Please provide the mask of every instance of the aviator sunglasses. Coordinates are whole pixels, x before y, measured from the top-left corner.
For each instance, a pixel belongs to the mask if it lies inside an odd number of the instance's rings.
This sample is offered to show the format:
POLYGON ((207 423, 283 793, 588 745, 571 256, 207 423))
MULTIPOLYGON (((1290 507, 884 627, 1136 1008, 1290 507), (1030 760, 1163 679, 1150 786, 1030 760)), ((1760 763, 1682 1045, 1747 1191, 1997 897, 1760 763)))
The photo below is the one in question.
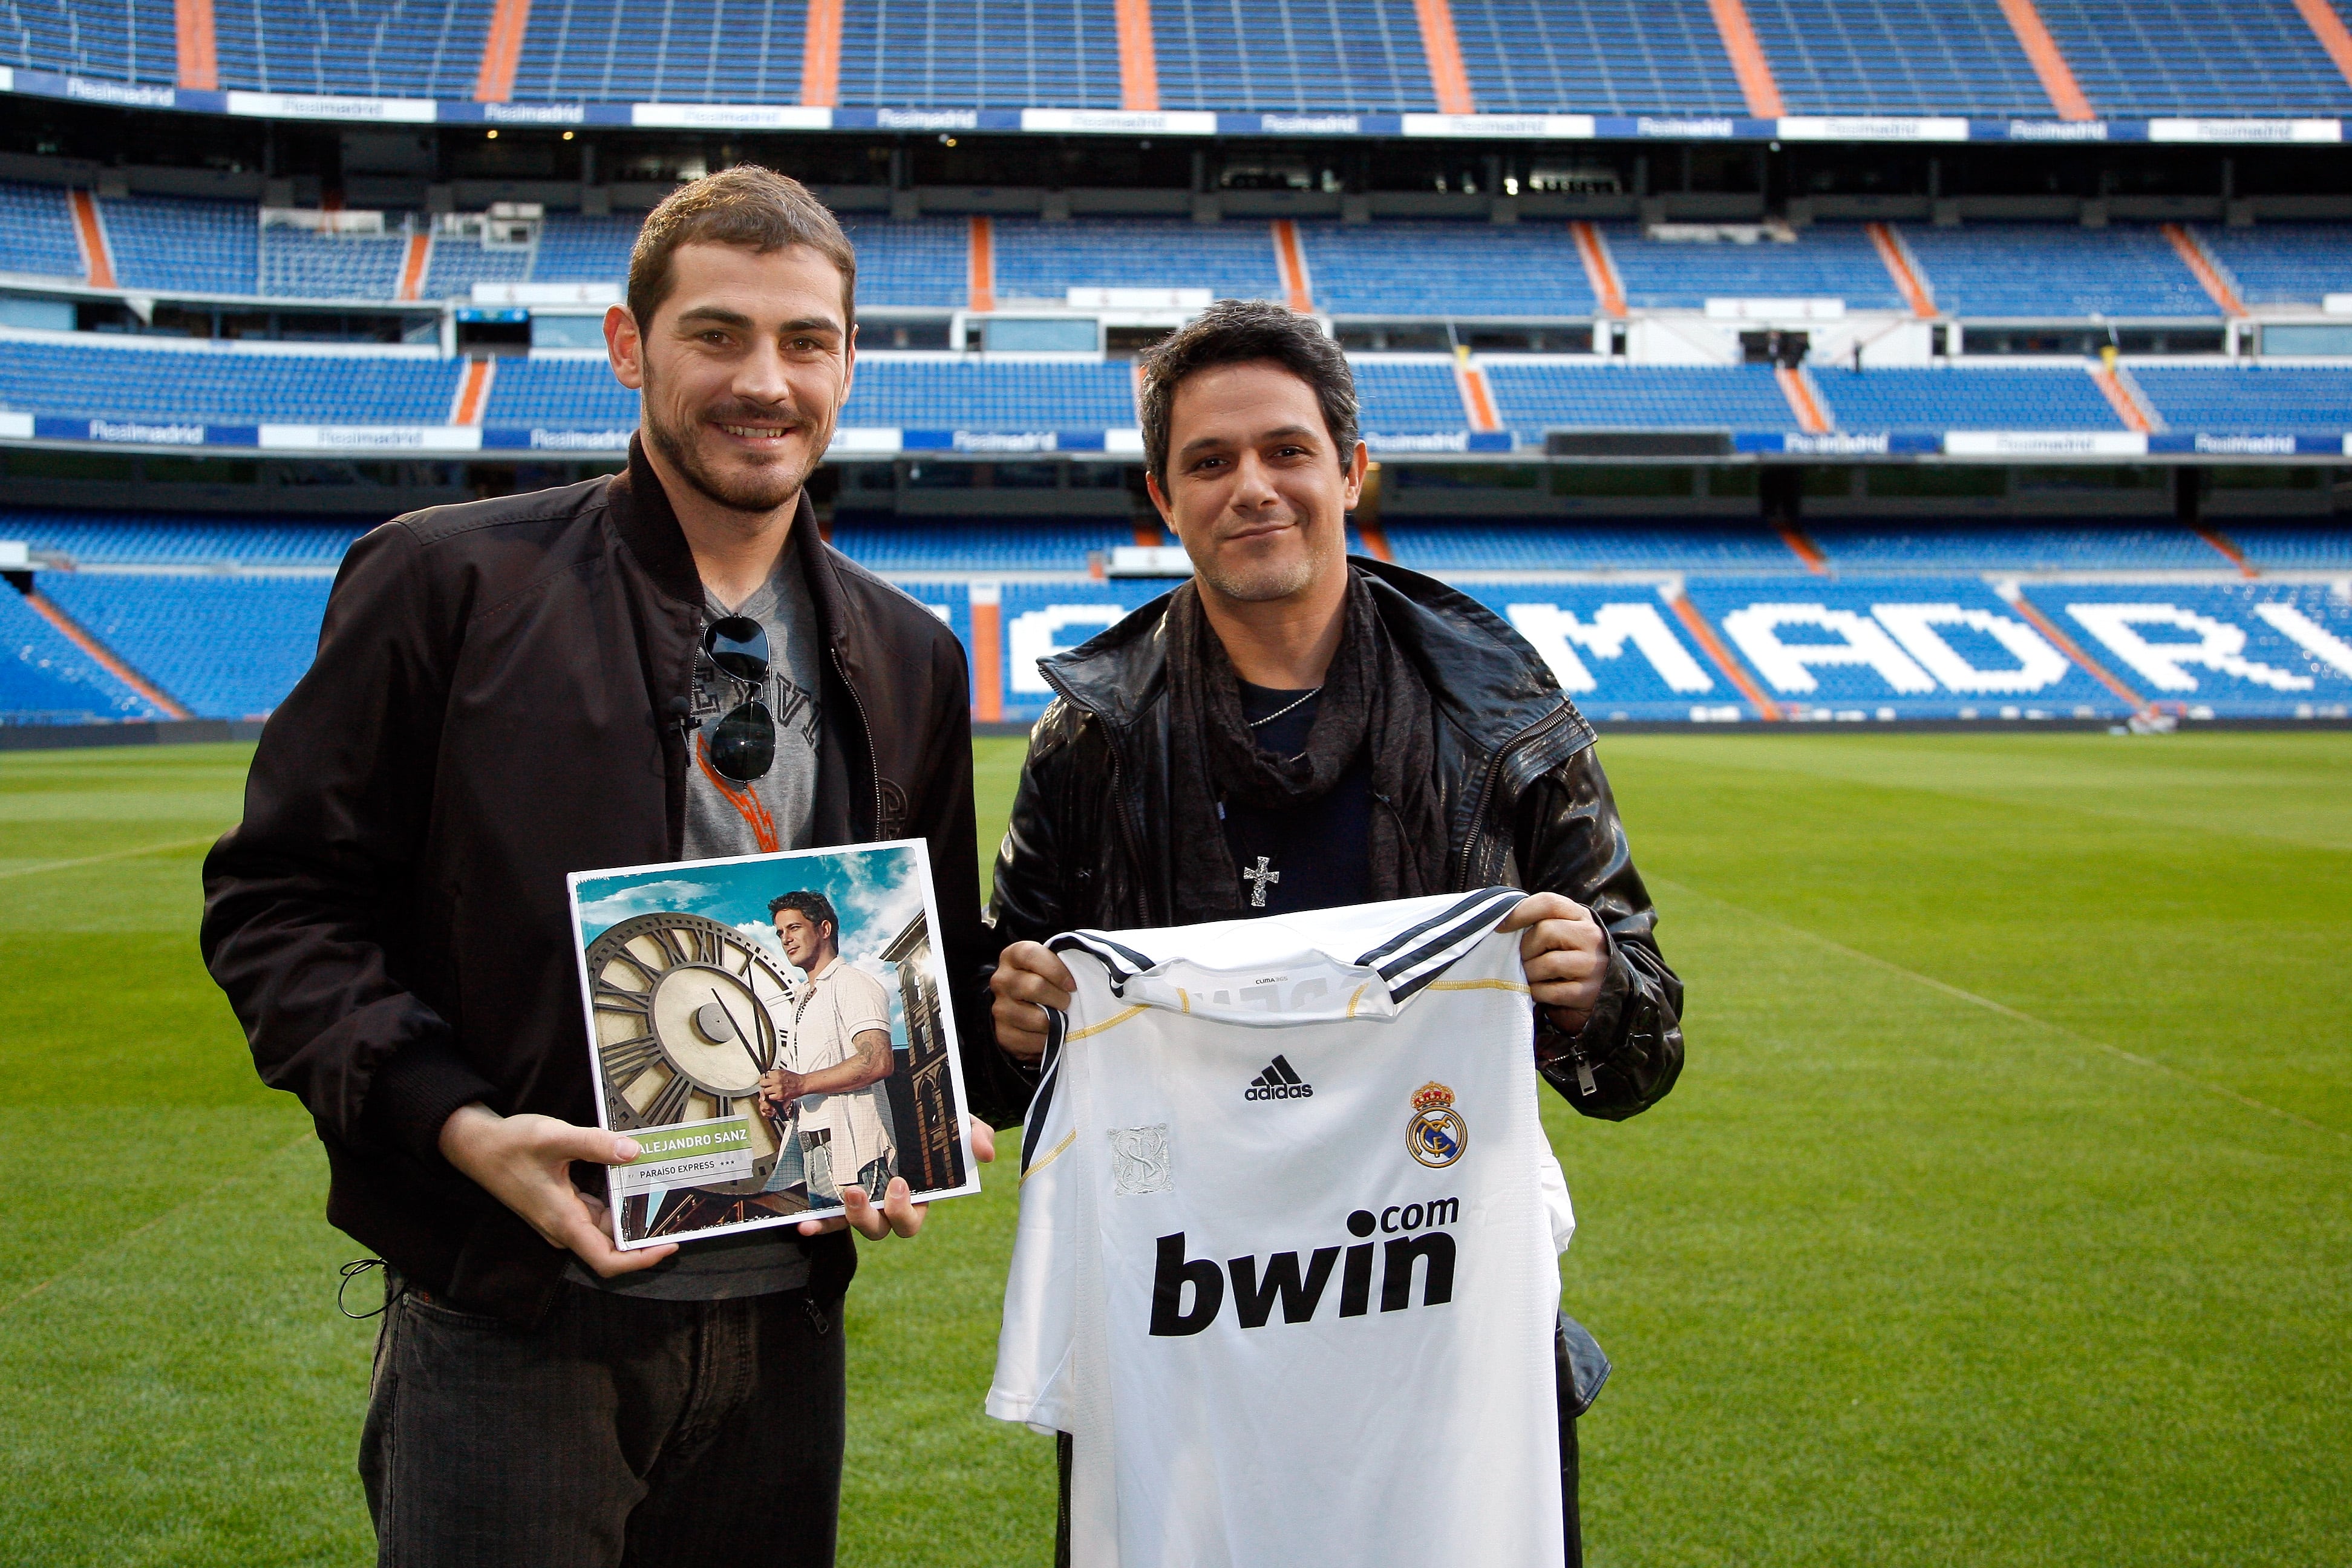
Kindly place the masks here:
POLYGON ((773 717, 761 696, 770 668, 768 635, 759 621, 746 616, 730 616, 713 622, 703 634, 703 648, 711 664, 730 679, 752 689, 755 694, 726 713, 719 721, 707 746, 712 769, 736 783, 751 783, 769 773, 774 757, 776 736, 773 717))

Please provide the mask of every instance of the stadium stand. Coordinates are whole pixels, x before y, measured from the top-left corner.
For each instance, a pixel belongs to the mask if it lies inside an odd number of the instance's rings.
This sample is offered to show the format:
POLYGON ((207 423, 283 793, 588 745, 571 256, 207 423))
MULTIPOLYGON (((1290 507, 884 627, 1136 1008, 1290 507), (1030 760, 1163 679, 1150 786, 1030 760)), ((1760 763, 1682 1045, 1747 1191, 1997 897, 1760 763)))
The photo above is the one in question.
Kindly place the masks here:
POLYGON ((2337 590, 2315 584, 2027 584, 2024 595, 2144 698, 2225 717, 2314 711, 2324 704, 2340 715, 2352 691, 2352 610, 2337 590))
POLYGON ((1441 221, 1400 221, 1372 225, 1301 223, 1297 230, 1312 291, 1319 308, 1339 315, 1574 316, 1590 314, 1599 308, 1570 232, 1565 224, 1491 225, 1441 221))
POLYGON ((258 247, 262 292, 275 297, 387 300, 395 298, 407 249, 407 236, 392 228, 382 234, 326 234, 289 227, 262 229, 258 247))
POLYGON ((1906 528, 1885 522, 1816 521, 1809 522, 1805 531, 1834 571, 1844 574, 2214 570, 2221 563, 2211 546, 2184 528, 2120 523, 2105 527, 2086 527, 2062 522, 1984 524, 1924 522, 1906 528))
POLYGON ((443 424, 448 417, 460 363, 434 357, 380 353, 267 353, 200 344, 179 350, 102 347, 89 348, 51 341, 0 340, 0 405, 68 417, 229 424, 289 423, 443 424))
POLYGON ((163 197, 100 198, 98 205, 109 239, 118 283, 122 287, 246 295, 263 293, 259 259, 258 210, 251 204, 163 197))
POLYGON ((1790 114, 2014 115, 2045 119, 2052 112, 2049 97, 1995 0, 1749 0, 1748 10, 1790 114))
POLYGON ((640 405, 637 394, 617 383, 604 355, 590 353, 569 358, 537 354, 503 360, 492 382, 483 417, 485 425, 591 429, 635 427, 640 405))
POLYGON ((76 279, 82 275, 83 266, 64 191, 55 187, 0 180, 0 272, 76 279))
POLYGON ((176 78, 177 56, 173 0, 12 0, 0 10, 0 65, 145 82, 170 83, 176 78))
POLYGON ((1795 431, 1801 427, 1769 366, 1711 367, 1633 367, 1532 359, 1489 359, 1485 367, 1503 419, 1522 441, 1540 446, 1545 429, 1556 427, 1697 429, 1795 431))
POLYGON ((1112 0, 995 0, 976 10, 939 5, 935 0, 847 0, 842 11, 839 102, 882 107, 1016 107, 1119 108, 1121 98, 1117 23, 1112 0))
POLYGON ((278 703, 310 663, 331 582, 323 576, 200 576, 122 574, 44 573, 41 590, 133 668, 198 716, 235 718, 262 714, 278 703))
POLYGON ((1755 524, 1728 524, 1705 520, 1644 524, 1601 521, 1416 520, 1389 522, 1384 534, 1396 563, 1422 571, 1562 571, 1766 572, 1802 568, 1778 535, 1755 524))
POLYGON ((530 281, 555 283, 623 283, 625 279, 631 249, 642 223, 642 214, 597 216, 556 212, 546 216, 533 257, 530 281))
POLYGON ((1478 109, 1486 112, 1541 112, 1569 110, 1610 114, 1743 115, 1747 109, 1706 0, 1597 0, 1572 6, 1545 5, 1539 0, 1453 0, 1451 10, 1463 58, 1478 109))
POLYGON ((1621 280, 1627 305, 1638 309, 1701 309, 1710 298, 1823 298, 1843 300, 1849 309, 1904 310, 1906 303, 1862 225, 1825 225, 1803 229, 1794 243, 1764 239, 1755 243, 1663 241, 1648 238, 1636 225, 1611 225, 1601 230, 1621 280))
POLYGON ((60 553, 76 564, 332 568, 366 526, 343 522, 295 522, 271 518, 232 518, 144 513, 12 510, 0 512, 0 538, 26 541, 36 552, 60 553))
POLYGON ((0 713, 10 722, 72 723, 163 717, 161 712, 106 670, 38 613, 16 592, 0 588, 0 713))
POLYGON ((2229 542, 2241 550, 2250 563, 2263 571, 2352 571, 2352 531, 2321 522, 2305 524, 2231 519, 2222 528, 2229 542))
POLYGON ((2306 430, 2332 434, 2352 428, 2352 366, 2338 368, 2269 366, 2237 367, 2136 363, 2131 374, 2168 425, 2179 429, 2222 434, 2267 434, 2306 430))
POLYGON ((1132 428, 1137 423, 1129 365, 1076 361, 991 358, 961 360, 950 355, 869 354, 860 359, 850 399, 839 420, 843 426, 976 431, 1132 428))
POLYGON ((2117 430, 2125 426, 2089 374, 2081 370, 2057 367, 1943 367, 1869 369, 1814 367, 1810 374, 1839 428, 1867 431, 2022 430, 2117 430))
POLYGON ((1408 434, 1462 431, 1469 422, 1450 360, 1435 358, 1352 358, 1351 364, 1360 403, 1360 428, 1368 433, 1408 434))
POLYGON ((2218 317, 2218 308, 2157 226, 2118 225, 2098 229, 2055 224, 1983 223, 1957 227, 1907 226, 1901 232, 1943 311, 1960 317, 2046 319, 2090 316, 2200 318, 2218 317))
MULTIPOLYGON (((941 217, 900 219, 856 216, 844 225, 858 256, 857 299, 862 306, 955 309, 968 303, 970 219, 941 217)), ((626 245, 623 245, 620 271, 608 276, 617 279, 626 275, 626 245)))
POLYGON ((1151 9, 1160 102, 1162 109, 1325 112, 1434 111, 1437 103, 1412 0, 1326 0, 1301 16, 1280 0, 1155 0, 1151 9))
POLYGON ((244 0, 213 8, 221 87, 278 92, 456 100, 470 99, 478 75, 493 0, 398 0, 365 6, 331 0, 244 0))
POLYGON ((486 246, 472 237, 435 236, 421 296, 428 300, 468 300, 476 282, 521 282, 532 279, 534 247, 486 246))
POLYGON ((924 520, 844 515, 835 523, 830 542, 852 559, 872 571, 887 573, 1035 571, 1084 571, 1090 554, 1134 543, 1134 532, 1124 525, 1101 521, 1050 519, 973 521, 958 519, 924 520))
MULTIPOLYGON (((1001 218, 992 222, 995 292, 1000 303, 1024 299, 1064 300, 1070 288, 1207 289, 1216 298, 1281 300, 1285 293, 1268 226, 1248 220, 1203 226, 1181 220, 1139 218, 1055 223, 1001 218)), ((891 232, 876 226, 852 237, 891 232)))
POLYGON ((2352 89, 2289 0, 2039 0, 2041 16, 2097 111, 2111 116, 2255 116, 2333 115, 2352 111, 2352 89))
POLYGON ((624 100, 650 101, 790 103, 800 100, 805 5, 750 0, 685 5, 667 0, 539 0, 531 8, 517 66, 513 96, 518 100, 624 100))
POLYGON ((2295 305, 2316 309, 2327 293, 2352 291, 2352 225, 2315 223, 2269 223, 2251 227, 2199 226, 2196 237, 2231 280, 2242 300, 2249 305, 2295 305))

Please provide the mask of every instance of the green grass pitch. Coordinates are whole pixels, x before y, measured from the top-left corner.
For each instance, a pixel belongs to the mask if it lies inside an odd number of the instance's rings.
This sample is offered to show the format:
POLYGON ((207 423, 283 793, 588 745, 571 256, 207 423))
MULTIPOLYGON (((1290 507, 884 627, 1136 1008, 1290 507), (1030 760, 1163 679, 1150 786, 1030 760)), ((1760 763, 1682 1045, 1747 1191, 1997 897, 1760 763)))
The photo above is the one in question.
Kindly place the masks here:
MULTIPOLYGON (((1612 738, 1602 752, 1664 915, 1663 946, 1690 984, 1688 1070, 1667 1103, 1622 1126, 1549 1116, 1582 1221, 1564 1269, 1569 1305, 1613 1352, 1618 1374, 1584 1426, 1591 1556, 1608 1568, 1802 1564, 2300 1565, 2352 1562, 2352 735, 2223 733, 2168 737, 1806 734, 1612 738)), ((353 1461, 373 1330, 334 1312, 335 1268, 361 1250, 322 1223, 323 1163, 294 1104, 257 1087, 234 1024, 194 952, 200 847, 237 812, 244 748, 7 754, 0 779, 0 1563, 51 1564, 361 1563, 372 1550, 353 1461)), ((853 1300, 852 1438, 844 1507, 845 1564, 1041 1564, 1050 1551, 1048 1444, 982 1416, 1014 1190, 998 1174, 982 1197, 942 1205, 920 1240, 870 1247, 853 1300)), ((1017 742, 984 742, 979 757, 983 842, 994 837, 1019 762, 1017 742)))

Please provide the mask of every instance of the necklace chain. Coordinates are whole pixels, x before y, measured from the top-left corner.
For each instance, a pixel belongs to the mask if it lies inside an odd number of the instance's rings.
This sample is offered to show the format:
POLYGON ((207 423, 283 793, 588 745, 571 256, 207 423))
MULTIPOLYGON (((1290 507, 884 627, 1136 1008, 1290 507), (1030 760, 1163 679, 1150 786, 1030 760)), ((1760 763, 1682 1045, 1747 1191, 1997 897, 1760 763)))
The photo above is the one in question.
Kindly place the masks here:
POLYGON ((1319 694, 1320 685, 1303 693, 1290 703, 1259 719, 1245 721, 1246 727, 1253 730, 1259 728, 1286 714, 1319 694))

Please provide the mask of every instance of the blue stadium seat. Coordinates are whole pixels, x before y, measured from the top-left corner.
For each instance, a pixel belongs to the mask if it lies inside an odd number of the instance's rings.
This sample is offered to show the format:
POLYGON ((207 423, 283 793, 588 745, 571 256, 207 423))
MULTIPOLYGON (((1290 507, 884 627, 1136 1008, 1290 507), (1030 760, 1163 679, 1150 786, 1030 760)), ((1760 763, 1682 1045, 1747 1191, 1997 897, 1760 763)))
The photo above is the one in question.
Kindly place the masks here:
MULTIPOLYGON (((12 588, 0 587, 0 722, 79 723, 103 721, 161 719, 164 714, 105 669, 37 613, 12 588)), ((71 574, 43 573, 37 585, 48 595, 71 574)))
POLYGON ((984 359, 869 354, 860 359, 851 397, 840 418, 841 426, 987 431, 1132 428, 1137 424, 1130 367, 1122 363, 984 359))
POLYGON ((174 0, 13 0, 0 10, 0 65, 110 79, 171 84, 178 75, 174 0))
POLYGON ((2200 226, 2197 232, 2208 251, 2231 279, 2242 300, 2249 305, 2286 304, 2316 308, 2327 293, 2352 292, 2352 225, 2316 223, 2267 223, 2256 227, 2200 226))
POLYGON ((246 566, 333 568, 368 525, 341 521, 295 521, 268 517, 235 517, 12 509, 0 512, 0 538, 26 541, 35 551, 61 552, 77 564, 246 566))
POLYGON ((790 104, 798 101, 806 6, 785 0, 723 0, 681 7, 675 0, 536 0, 519 56, 513 96, 516 100, 602 100, 790 104))
POLYGON ((436 235, 433 241, 421 297, 426 300, 470 299, 475 282, 509 283, 531 280, 535 247, 488 247, 474 239, 436 235))
POLYGON ((1633 367, 1491 359, 1484 363, 1502 418, 1524 444, 1539 445, 1548 428, 1794 430, 1801 428, 1769 367, 1633 367))
POLYGON ((396 0, 395 4, 363 6, 343 0, 245 0, 215 7, 215 22, 221 87, 277 92, 454 100, 470 100, 478 74, 494 0, 396 0))
POLYGON ((2352 367, 2336 368, 2268 366, 2238 367, 2135 364, 2131 373, 2168 426, 2179 430, 2214 433, 2263 434, 2305 431, 2330 434, 2352 430, 2352 367))
POLYGON ((1809 521, 1805 530, 1835 571, 1848 574, 2186 570, 2212 570, 2220 561, 2210 546, 2182 527, 2121 522, 2103 528, 2062 522, 1984 524, 1923 521, 1912 523, 1809 521))
POLYGON ((262 230, 258 246, 263 292, 283 298, 389 300, 396 296, 407 251, 408 237, 394 229, 382 234, 324 234, 288 226, 262 230))
POLYGON ((2102 584, 2026 583, 2024 596, 2142 698, 2186 710, 2193 716, 2240 717, 2312 716, 2323 709, 2342 717, 2352 696, 2352 605, 2329 587, 2311 584, 2157 583, 2102 584))
POLYGON ((969 220, 951 216, 898 220, 860 215, 845 221, 845 228, 858 256, 857 298, 861 306, 961 309, 969 300, 969 220))
POLYGON ((85 272, 65 189, 0 180, 0 271, 79 279, 85 272))
POLYGON ((1700 309, 1709 298, 1836 298, 1853 309, 1906 310, 1906 301, 1862 225, 1823 225, 1801 230, 1795 243, 1765 239, 1754 244, 1651 240, 1637 225, 1611 225, 1602 229, 1628 305, 1636 309, 1700 309))
POLYGON ((2259 569, 2268 571, 2352 571, 2352 529, 2326 522, 2275 522, 2232 519, 2220 520, 2215 526, 2259 569))
POLYGON ((1069 288, 1207 289, 1214 298, 1280 300, 1283 290, 1271 233, 1265 223, 1240 219, 1209 226, 1166 218, 1082 219, 1067 223, 1046 223, 1033 219, 1000 218, 993 222, 995 288, 999 301, 1024 299, 1064 300, 1069 288))
POLYGON ((530 281, 551 283, 625 283, 631 250, 642 224, 642 215, 594 216, 558 213, 548 215, 542 226, 530 281))
POLYGON ((587 429, 634 428, 639 417, 639 395, 616 381, 607 362, 602 355, 557 358, 537 355, 501 359, 494 374, 483 417, 484 425, 587 429))
POLYGON ((1133 531, 1124 524, 1098 520, 1035 519, 1017 521, 863 517, 845 513, 836 520, 830 542, 853 560, 877 573, 1037 571, 1083 572, 1087 568, 1089 555, 1133 543, 1133 531))
POLYGON ((1332 313, 1529 317, 1587 316, 1598 308, 1570 230, 1564 222, 1524 223, 1514 226, 1439 221, 1369 224, 1305 223, 1297 226, 1311 289, 1318 307, 1332 313))
POLYGON ((331 582, 325 575, 257 577, 109 574, 46 574, 41 585, 63 608, 137 670, 200 717, 260 716, 280 703, 311 662, 331 582))
POLYGON ((1302 16, 1281 0, 1156 0, 1151 10, 1161 108, 1172 110, 1352 112, 1432 111, 1437 108, 1412 0, 1326 0, 1302 16))
POLYGON ((1112 0, 995 0, 980 12, 928 0, 847 0, 843 8, 838 100, 845 105, 884 107, 1118 108, 1121 100, 1116 15, 1112 0))
POLYGON ((458 362, 436 358, 371 354, 236 352, 224 347, 179 350, 83 346, 53 342, 0 341, 0 405, 77 418, 128 418, 222 424, 310 423, 441 425, 447 420, 457 383, 458 362))
POLYGON ((1360 428, 1366 433, 1412 434, 1461 431, 1468 427, 1469 420, 1450 360, 1372 358, 1359 356, 1350 360, 1360 406, 1360 428))
POLYGON ((118 281, 122 287, 246 295, 260 294, 258 209, 248 203, 142 196, 121 199, 100 199, 97 204, 107 235, 118 281))
POLYGON ((2086 371, 2054 367, 1970 367, 1876 368, 1859 372, 1847 368, 1814 367, 1811 373, 1836 427, 1858 431, 2038 430, 2120 430, 2125 426, 2086 371))
POLYGON ((2116 225, 2101 229, 2055 224, 1984 223, 1958 227, 1906 226, 1902 234, 1941 310, 1965 317, 2026 319, 2079 318, 2097 314, 2114 318, 2218 318, 2220 310, 2156 225, 2116 225))
POLYGON ((2040 14, 2095 110, 2121 117, 2339 115, 2352 111, 2352 90, 2290 0, 2040 0, 2040 14))
POLYGON ((1776 534, 1759 526, 1700 520, 1647 524, 1608 520, 1414 520, 1390 521, 1384 533, 1398 563, 1423 571, 1597 571, 1747 572, 1802 571, 1802 565, 1776 534))
POLYGON ((1790 114, 1870 114, 2053 117, 2053 107, 1996 0, 1748 0, 1747 8, 1790 114))
POLYGON ((1572 6, 1544 5, 1538 0, 1453 0, 1451 13, 1477 109, 1488 113, 1588 112, 1605 114, 1745 115, 1746 105, 1706 0, 1593 0, 1572 6))

